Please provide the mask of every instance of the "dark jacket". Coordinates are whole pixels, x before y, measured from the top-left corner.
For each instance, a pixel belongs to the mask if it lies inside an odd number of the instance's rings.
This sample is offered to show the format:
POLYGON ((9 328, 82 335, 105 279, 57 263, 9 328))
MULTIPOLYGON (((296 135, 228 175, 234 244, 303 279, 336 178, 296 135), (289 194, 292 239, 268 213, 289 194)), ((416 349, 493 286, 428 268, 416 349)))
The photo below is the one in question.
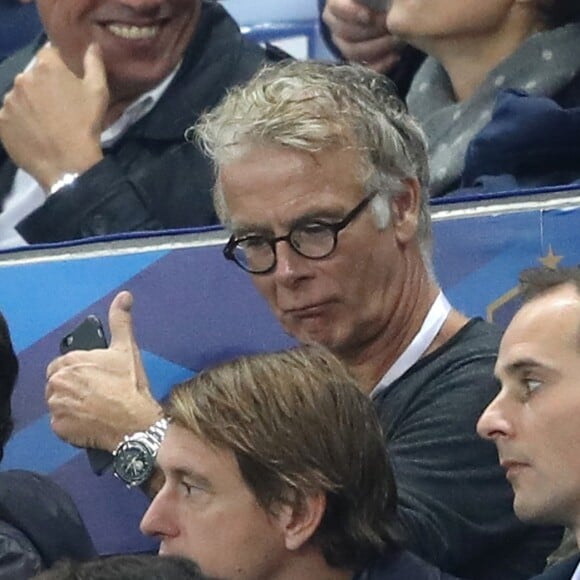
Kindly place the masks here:
MULTIPOLYGON (((396 85, 400 96, 404 98, 408 92, 412 79, 425 58, 425 54, 410 45, 406 45, 402 48, 400 61, 390 70, 388 76, 396 85)), ((340 59, 345 59, 333 42, 328 28, 322 20, 322 13, 326 4, 326 0, 318 0, 319 16, 319 22, 321 35, 326 45, 335 56, 340 59)))
POLYGON ((580 556, 576 555, 564 561, 549 568, 544 572, 538 576, 534 576, 531 580, 571 580, 573 574, 580 561, 580 556))
POLYGON ((42 28, 39 18, 36 3, 23 4, 18 0, 3 0, 0 3, 0 61, 9 56, 35 38, 42 28))
POLYGON ((543 97, 534 97, 520 91, 508 90, 498 96, 491 121, 474 137, 467 150, 461 187, 445 196, 465 196, 536 187, 568 184, 580 179, 580 79, 578 75, 558 101, 543 97))
MULTIPOLYGON (((213 174, 207 158, 195 147, 184 140, 184 131, 196 122, 200 114, 218 103, 231 86, 247 81, 266 60, 280 60, 280 54, 267 51, 245 39, 234 21, 219 4, 204 2, 197 30, 185 54, 183 64, 168 89, 151 112, 129 129, 116 145, 105 151, 105 158, 80 176, 65 195, 54 195, 18 225, 19 234, 29 243, 54 242, 122 232, 202 226, 216 223, 211 197, 213 174)), ((0 65, 0 98, 10 89, 15 75, 25 67, 44 40, 40 39, 0 65)), ((0 149, 0 205, 11 188, 16 169, 4 150, 0 149)))
POLYGON ((74 504, 68 495, 55 483, 47 477, 24 471, 14 470, 0 473, 0 580, 25 580, 41 569, 50 567, 58 560, 64 558, 83 560, 95 557, 96 553, 88 533, 74 504))

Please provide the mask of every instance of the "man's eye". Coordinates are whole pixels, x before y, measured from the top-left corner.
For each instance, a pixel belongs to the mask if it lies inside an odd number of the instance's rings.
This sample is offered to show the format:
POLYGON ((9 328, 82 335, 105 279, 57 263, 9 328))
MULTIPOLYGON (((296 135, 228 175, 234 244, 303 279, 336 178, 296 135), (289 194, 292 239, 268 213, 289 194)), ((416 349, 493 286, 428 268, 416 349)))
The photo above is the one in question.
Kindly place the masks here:
POLYGON ((525 378, 523 381, 528 392, 532 393, 542 386, 542 382, 540 380, 532 378, 525 378))
POLYGON ((188 483, 184 481, 183 480, 180 484, 181 486, 184 490, 186 496, 190 496, 191 495, 200 489, 196 486, 188 483))
POLYGON ((265 238, 261 237, 251 237, 240 240, 237 245, 244 250, 253 249, 260 249, 269 245, 265 238))
POLYGON ((332 235, 332 224, 323 222, 310 222, 312 223, 304 224, 294 230, 293 237, 296 240, 302 240, 306 239, 311 241, 319 239, 326 239, 329 235, 332 235))
POLYGON ((333 225, 328 222, 312 222, 300 225, 300 229, 309 232, 317 232, 321 230, 326 230, 333 225))

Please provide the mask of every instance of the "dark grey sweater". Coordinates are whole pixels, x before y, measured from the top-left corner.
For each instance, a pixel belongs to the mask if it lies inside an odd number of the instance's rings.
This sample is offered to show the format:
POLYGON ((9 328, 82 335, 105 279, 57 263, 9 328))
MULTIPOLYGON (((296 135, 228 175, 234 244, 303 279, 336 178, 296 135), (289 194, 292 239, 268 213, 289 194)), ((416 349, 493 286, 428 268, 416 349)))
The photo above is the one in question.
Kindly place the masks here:
POLYGON ((493 371, 501 334, 498 329, 480 319, 473 319, 441 348, 420 360, 388 388, 374 398, 388 445, 398 487, 401 519, 409 538, 409 549, 446 571, 462 578, 482 580, 515 580, 529 577, 543 569, 546 555, 559 544, 561 529, 527 527, 517 520, 512 509, 513 493, 498 462, 494 444, 478 438, 475 425, 481 413, 499 389, 493 371))

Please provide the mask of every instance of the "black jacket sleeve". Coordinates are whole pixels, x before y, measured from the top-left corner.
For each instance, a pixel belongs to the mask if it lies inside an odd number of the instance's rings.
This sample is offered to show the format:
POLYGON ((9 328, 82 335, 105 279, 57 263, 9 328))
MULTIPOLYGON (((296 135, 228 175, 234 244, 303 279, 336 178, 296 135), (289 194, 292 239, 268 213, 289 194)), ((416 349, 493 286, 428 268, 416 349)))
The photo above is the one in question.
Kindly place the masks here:
POLYGON ((30 541, 19 530, 4 522, 0 522, 0 580, 27 580, 42 569, 42 561, 40 556, 30 541))
POLYGON ((41 207, 27 216, 18 226, 19 233, 31 244, 78 239, 123 232, 155 230, 209 225, 217 222, 208 190, 208 185, 212 180, 211 170, 207 162, 191 144, 184 142, 159 152, 159 156, 155 156, 156 146, 148 147, 141 141, 139 145, 139 168, 128 169, 122 165, 122 160, 130 155, 130 143, 124 143, 120 159, 114 155, 108 155, 103 160, 83 174, 70 186, 49 197, 41 207))

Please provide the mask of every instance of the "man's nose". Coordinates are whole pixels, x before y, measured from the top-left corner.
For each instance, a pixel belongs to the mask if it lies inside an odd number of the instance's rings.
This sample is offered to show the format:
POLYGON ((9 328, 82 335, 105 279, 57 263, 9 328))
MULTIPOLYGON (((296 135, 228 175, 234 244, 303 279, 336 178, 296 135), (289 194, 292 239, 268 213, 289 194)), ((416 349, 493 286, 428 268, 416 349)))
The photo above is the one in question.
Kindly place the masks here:
POLYGON ((273 272, 274 276, 284 282, 290 282, 302 277, 309 271, 312 260, 309 259, 297 253, 287 241, 279 241, 276 246, 276 267, 273 272))
POLYGON ((163 0, 121 0, 121 3, 132 10, 137 13, 146 14, 155 14, 161 7, 163 0))
POLYGON ((162 489, 156 496, 143 516, 140 525, 140 529, 143 534, 147 536, 160 537, 172 537, 177 535, 178 531, 178 527, 174 515, 174 511, 171 505, 171 499, 166 492, 162 489))
POLYGON ((483 412, 478 421, 477 426, 477 432, 483 438, 495 441, 498 437, 509 436, 512 434, 512 426, 506 410, 506 397, 500 392, 492 401, 483 412))

